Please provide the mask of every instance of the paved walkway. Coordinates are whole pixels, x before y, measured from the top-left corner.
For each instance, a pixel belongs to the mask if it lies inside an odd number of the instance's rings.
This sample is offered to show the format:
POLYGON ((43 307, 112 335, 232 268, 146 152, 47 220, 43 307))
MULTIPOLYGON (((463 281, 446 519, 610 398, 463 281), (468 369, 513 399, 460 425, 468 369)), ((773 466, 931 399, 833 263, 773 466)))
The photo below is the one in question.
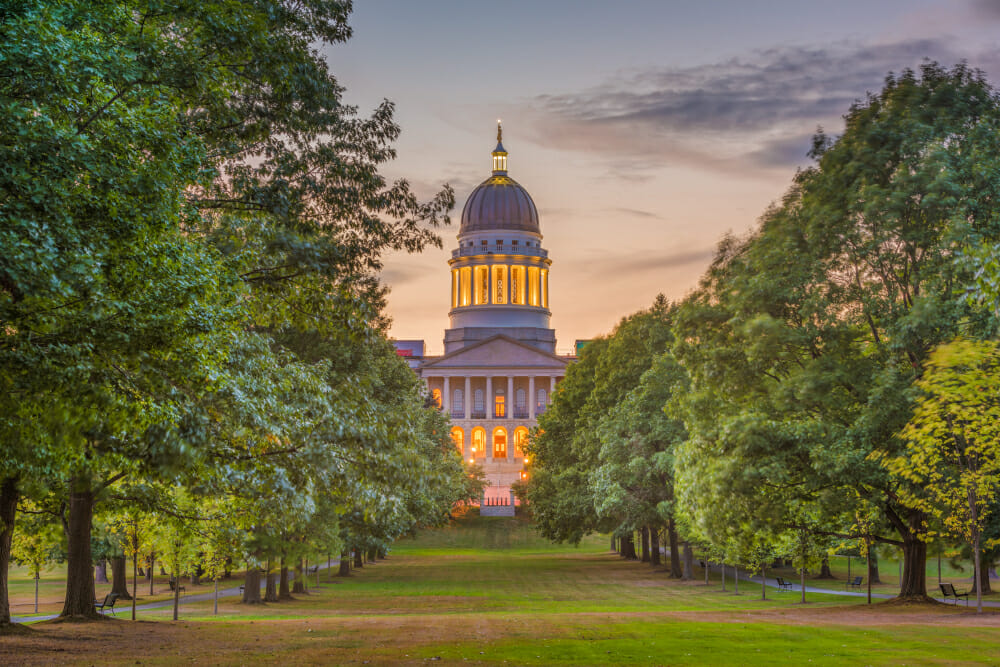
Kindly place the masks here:
MULTIPOLYGON (((179 606, 192 603, 213 600, 215 596, 215 591, 193 595, 185 595, 179 598, 179 606)), ((60 614, 51 614, 47 615, 34 615, 12 616, 10 620, 14 623, 34 622, 55 619, 60 614)), ((174 602, 173 597, 165 600, 137 605, 136 612, 161 608, 172 607, 174 602)), ((228 597, 243 596, 239 586, 222 589, 218 591, 218 598, 228 597)), ((115 612, 123 611, 130 614, 131 608, 131 601, 125 601, 128 605, 122 607, 116 606, 115 612)), ((339 567, 340 560, 335 558, 328 567, 332 568, 339 567)), ((319 571, 327 570, 328 565, 319 565, 319 571)), ((294 572, 289 571, 289 581, 294 580, 294 572)), ((261 581, 262 587, 265 583, 263 577, 261 581)))

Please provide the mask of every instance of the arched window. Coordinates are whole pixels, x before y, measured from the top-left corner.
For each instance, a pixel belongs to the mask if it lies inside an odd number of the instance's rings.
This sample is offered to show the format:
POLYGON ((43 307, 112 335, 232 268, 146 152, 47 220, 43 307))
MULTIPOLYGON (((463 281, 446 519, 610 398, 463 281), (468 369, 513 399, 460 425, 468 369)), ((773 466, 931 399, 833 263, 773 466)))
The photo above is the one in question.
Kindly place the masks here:
POLYGON ((507 458, 507 433, 505 429, 501 427, 497 427, 493 433, 493 458, 507 458))
POLYGON ((523 446, 526 442, 528 437, 528 430, 524 427, 518 427, 514 432, 514 457, 524 457, 524 453, 523 446))
POLYGON ((440 409, 442 405, 442 399, 441 390, 436 388, 432 390, 432 399, 436 407, 440 409))
POLYGON ((484 428, 480 427, 473 428, 472 437, 472 447, 471 456, 478 458, 485 457, 486 436, 486 432, 484 428))
POLYGON ((516 398, 516 410, 521 413, 525 412, 526 404, 526 393, 524 389, 518 389, 515 394, 516 398))
POLYGON ((451 436, 460 454, 464 457, 464 431, 459 427, 453 427, 451 431, 451 436))
POLYGON ((462 389, 455 389, 453 392, 453 398, 451 407, 454 414, 460 415, 464 414, 463 391, 462 389))
POLYGON ((479 413, 483 413, 485 411, 483 390, 477 388, 474 393, 474 408, 475 412, 479 413))
POLYGON ((544 410, 546 406, 547 402, 547 392, 544 388, 540 388, 537 392, 537 398, 536 411, 540 412, 544 410))

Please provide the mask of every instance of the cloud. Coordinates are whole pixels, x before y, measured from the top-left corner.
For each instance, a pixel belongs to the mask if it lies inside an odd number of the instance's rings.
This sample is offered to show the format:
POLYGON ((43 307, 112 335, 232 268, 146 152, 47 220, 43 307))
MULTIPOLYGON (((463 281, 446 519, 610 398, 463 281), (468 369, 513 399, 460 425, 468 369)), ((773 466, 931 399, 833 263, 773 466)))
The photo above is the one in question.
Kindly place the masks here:
MULTIPOLYGON (((868 93, 880 90, 888 73, 917 67, 928 58, 949 66, 963 59, 942 39, 916 39, 888 44, 867 45, 845 42, 822 46, 780 46, 724 61, 689 67, 664 67, 634 72, 583 91, 537 96, 531 101, 532 139, 546 147, 599 154, 606 162, 611 173, 634 179, 666 164, 686 163, 714 170, 745 170, 749 168, 787 168, 806 164, 811 135, 820 124, 837 132, 850 105, 868 93)), ((978 66, 997 63, 994 54, 982 54, 978 66)), ((978 1, 979 6, 995 8, 1000 17, 1000 2, 978 1)))
POLYGON ((628 275, 639 274, 667 269, 674 269, 693 264, 703 264, 707 266, 715 254, 715 246, 697 249, 680 249, 669 252, 663 252, 659 250, 632 253, 627 255, 621 254, 588 259, 586 263, 588 271, 602 275, 614 275, 620 277, 628 275))
POLYGON ((994 20, 1000 20, 1000 0, 972 0, 970 4, 973 15, 979 18, 994 20))

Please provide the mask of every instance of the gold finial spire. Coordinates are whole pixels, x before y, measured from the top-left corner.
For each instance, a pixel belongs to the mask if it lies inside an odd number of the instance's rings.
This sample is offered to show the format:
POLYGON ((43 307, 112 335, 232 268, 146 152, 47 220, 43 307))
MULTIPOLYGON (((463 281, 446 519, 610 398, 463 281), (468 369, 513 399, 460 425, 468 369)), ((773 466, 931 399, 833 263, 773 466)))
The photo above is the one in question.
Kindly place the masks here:
POLYGON ((501 122, 498 118, 497 125, 497 145, 492 153, 493 161, 493 171, 494 175, 505 175, 507 170, 507 153, 502 144, 502 127, 501 122))

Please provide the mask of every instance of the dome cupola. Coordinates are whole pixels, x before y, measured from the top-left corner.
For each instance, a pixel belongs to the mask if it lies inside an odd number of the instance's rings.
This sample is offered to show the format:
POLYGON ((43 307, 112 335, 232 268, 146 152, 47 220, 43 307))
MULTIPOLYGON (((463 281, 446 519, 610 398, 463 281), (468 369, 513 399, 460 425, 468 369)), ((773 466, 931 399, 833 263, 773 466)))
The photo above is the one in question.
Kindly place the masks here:
POLYGON ((463 208, 459 236, 475 232, 506 230, 540 235, 538 212, 532 199, 523 187, 507 175, 507 153, 502 144, 502 128, 498 121, 497 144, 492 153, 493 174, 473 190, 463 208))

